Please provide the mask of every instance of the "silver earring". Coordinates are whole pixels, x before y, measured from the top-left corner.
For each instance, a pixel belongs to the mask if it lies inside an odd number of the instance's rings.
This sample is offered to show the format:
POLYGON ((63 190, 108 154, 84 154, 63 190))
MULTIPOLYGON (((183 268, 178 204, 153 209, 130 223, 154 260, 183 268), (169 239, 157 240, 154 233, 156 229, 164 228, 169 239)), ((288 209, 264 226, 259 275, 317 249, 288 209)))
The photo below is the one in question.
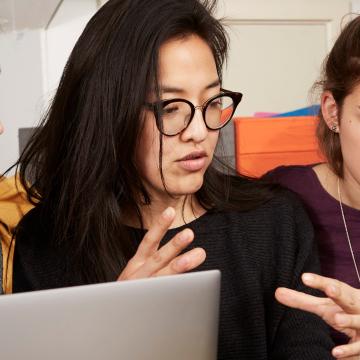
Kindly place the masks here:
POLYGON ((331 131, 335 132, 336 134, 338 131, 338 125, 335 123, 333 123, 331 127, 331 131))

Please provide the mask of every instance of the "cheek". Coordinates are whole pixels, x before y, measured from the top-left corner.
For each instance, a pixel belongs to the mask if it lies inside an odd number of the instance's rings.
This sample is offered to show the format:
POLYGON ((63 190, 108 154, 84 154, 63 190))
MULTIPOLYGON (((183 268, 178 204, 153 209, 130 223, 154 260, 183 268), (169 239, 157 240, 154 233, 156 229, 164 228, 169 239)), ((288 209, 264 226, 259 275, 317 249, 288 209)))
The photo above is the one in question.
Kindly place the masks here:
MULTIPOLYGON (((212 154, 211 159, 213 155, 216 147, 219 140, 219 131, 215 131, 213 132, 209 132, 208 139, 208 152, 212 154)), ((224 144, 225 139, 223 138, 221 139, 222 143, 224 144)))
POLYGON ((211 144, 212 147, 215 148, 218 142, 219 138, 219 133, 220 135, 219 131, 214 131, 209 134, 209 140, 211 144))

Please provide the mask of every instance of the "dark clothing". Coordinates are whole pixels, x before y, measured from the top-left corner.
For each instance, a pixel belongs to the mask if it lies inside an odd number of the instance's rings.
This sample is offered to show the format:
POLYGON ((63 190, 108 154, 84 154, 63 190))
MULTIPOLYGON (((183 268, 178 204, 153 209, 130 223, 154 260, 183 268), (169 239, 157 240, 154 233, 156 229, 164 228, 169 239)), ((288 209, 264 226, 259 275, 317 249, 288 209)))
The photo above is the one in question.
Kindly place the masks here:
MULTIPOLYGON (((286 192, 254 210, 245 212, 209 212, 187 225, 195 234, 195 241, 190 247, 203 247, 207 254, 206 261, 197 270, 221 269, 222 278, 218 358, 226 360, 253 359, 302 359, 306 360, 319 359, 331 359, 330 350, 333 345, 322 320, 309 313, 286 308, 275 301, 274 293, 277 286, 286 286, 302 291, 310 291, 301 284, 300 275, 306 271, 317 272, 318 263, 313 246, 313 233, 311 225, 303 209, 294 196, 286 192)), ((36 208, 25 217, 16 242, 14 269, 14 292, 64 286, 62 279, 61 259, 58 254, 54 254, 47 238, 41 235, 41 228, 45 222, 39 216, 36 208)), ((135 242, 139 244, 144 233, 138 229, 131 229, 135 242)), ((185 226, 168 231, 163 241, 164 244, 185 226)))
MULTIPOLYGON (((295 192, 299 195, 309 215, 314 227, 315 239, 318 245, 321 268, 321 273, 325 276, 338 279, 354 287, 359 288, 359 284, 348 243, 338 200, 331 196, 322 186, 316 174, 313 169, 314 164, 306 166, 285 166, 279 167, 273 170, 268 174, 272 179, 295 192)), ((343 204, 344 213, 355 257, 360 267, 360 225, 360 210, 352 208, 343 204)), ((349 340, 343 335, 339 337, 339 333, 335 332, 334 333, 336 343, 343 343, 349 340)))

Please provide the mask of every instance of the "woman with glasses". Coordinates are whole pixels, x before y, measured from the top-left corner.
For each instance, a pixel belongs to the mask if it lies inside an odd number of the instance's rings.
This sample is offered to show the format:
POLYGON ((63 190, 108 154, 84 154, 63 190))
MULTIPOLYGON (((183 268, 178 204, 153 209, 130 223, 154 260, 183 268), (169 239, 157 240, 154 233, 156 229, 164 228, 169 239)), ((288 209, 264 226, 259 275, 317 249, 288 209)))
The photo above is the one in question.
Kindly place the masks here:
POLYGON ((21 221, 16 234, 13 281, 13 292, 18 292, 118 280, 123 280, 175 274, 193 270, 221 269, 222 275, 218 359, 331 359, 332 343, 321 320, 312 314, 282 307, 274 298, 276 288, 283 286, 310 293, 301 283, 300 276, 305 271, 318 271, 318 261, 313 251, 312 228, 302 208, 292 195, 276 186, 225 172, 214 154, 222 127, 229 123, 243 95, 222 88, 222 67, 227 51, 227 39, 222 25, 211 16, 212 4, 195 0, 109 0, 89 22, 71 54, 50 110, 19 160, 21 179, 36 206, 21 221))

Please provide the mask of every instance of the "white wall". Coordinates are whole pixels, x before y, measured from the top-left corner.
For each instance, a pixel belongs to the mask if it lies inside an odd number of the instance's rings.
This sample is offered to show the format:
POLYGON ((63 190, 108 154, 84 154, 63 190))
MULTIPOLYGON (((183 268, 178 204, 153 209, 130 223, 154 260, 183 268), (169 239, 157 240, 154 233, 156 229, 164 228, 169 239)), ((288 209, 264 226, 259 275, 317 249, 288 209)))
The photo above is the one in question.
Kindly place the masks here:
POLYGON ((0 33, 0 67, 2 71, 0 75, 0 121, 4 124, 5 132, 1 137, 0 166, 0 174, 16 161, 19 155, 18 148, 18 129, 22 127, 33 127, 40 121, 42 114, 47 107, 49 100, 55 91, 68 57, 75 43, 89 19, 97 10, 97 0, 64 0, 47 29, 27 30, 20 32, 0 33))
POLYGON ((37 123, 42 109, 42 98, 43 94, 42 81, 41 44, 41 30, 33 30, 24 32, 0 33, 0 65, 2 71, 0 75, 0 121, 4 124, 5 132, 1 136, 0 165, 0 171, 1 173, 17 160, 18 154, 18 127, 30 127, 37 123))
POLYGON ((351 8, 349 0, 222 0, 218 3, 222 5, 218 10, 220 15, 224 15, 230 39, 230 48, 228 65, 224 72, 224 87, 244 92, 244 97, 238 109, 239 116, 251 116, 255 112, 286 112, 309 105, 308 93, 312 85, 319 77, 322 62, 338 34, 345 15, 349 13, 351 8))
POLYGON ((44 89, 45 93, 51 95, 57 87, 66 62, 78 38, 89 20, 95 13, 97 9, 97 4, 95 0, 64 0, 62 4, 44 34, 43 49, 44 65, 43 69, 44 89))
POLYGON ((352 3, 352 12, 359 14, 360 14, 360 0, 353 0, 352 3))

